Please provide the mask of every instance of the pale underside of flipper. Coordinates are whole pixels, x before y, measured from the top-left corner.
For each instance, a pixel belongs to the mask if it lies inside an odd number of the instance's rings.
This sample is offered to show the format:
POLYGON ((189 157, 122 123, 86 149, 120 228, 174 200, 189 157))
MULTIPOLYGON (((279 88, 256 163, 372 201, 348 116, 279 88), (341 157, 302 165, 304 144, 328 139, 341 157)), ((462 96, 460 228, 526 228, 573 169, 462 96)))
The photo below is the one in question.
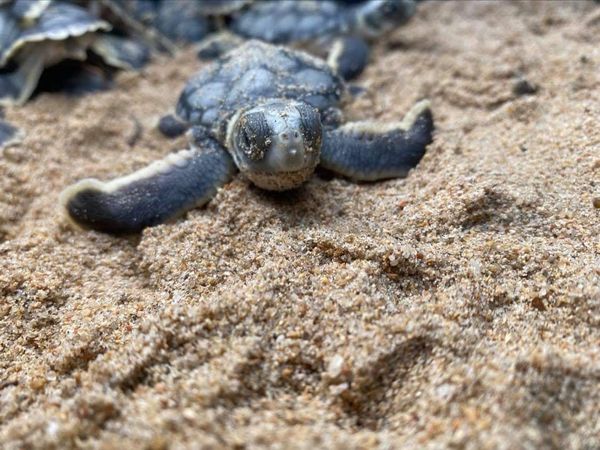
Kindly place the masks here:
POLYGON ((216 141, 206 142, 202 149, 194 148, 177 152, 132 174, 106 182, 93 179, 85 179, 69 187, 61 194, 60 202, 68 221, 82 228, 92 229, 113 234, 124 234, 140 232, 143 228, 166 222, 183 214, 190 209, 204 204, 212 198, 219 187, 228 182, 237 171, 230 155, 216 141))
POLYGON ((391 178, 405 177, 411 169, 417 165, 425 153, 427 147, 432 141, 434 125, 429 103, 426 99, 414 105, 401 122, 397 123, 355 122, 348 123, 339 128, 325 131, 321 151, 320 166, 356 181, 373 181, 391 178))

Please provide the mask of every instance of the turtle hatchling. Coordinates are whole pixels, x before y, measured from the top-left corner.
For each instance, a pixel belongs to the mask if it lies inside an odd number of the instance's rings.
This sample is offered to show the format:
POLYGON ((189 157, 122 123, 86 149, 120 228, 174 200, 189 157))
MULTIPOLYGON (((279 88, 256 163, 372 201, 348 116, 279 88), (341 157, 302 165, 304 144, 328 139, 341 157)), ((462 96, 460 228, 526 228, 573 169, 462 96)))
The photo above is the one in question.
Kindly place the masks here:
POLYGON ((102 58, 105 63, 118 68, 131 69, 138 68, 145 63, 149 56, 146 48, 126 39, 105 33, 111 28, 110 24, 98 18, 85 9, 73 4, 58 1, 42 0, 16 0, 0 3, 0 69, 0 104, 21 104, 28 99, 36 87, 44 68, 67 59, 84 61, 87 57, 87 51, 91 50, 102 58))
POLYGON ((305 0, 280 0, 272 1, 255 2, 231 12, 227 27, 230 32, 224 32, 207 39, 200 49, 199 54, 200 59, 210 59, 235 47, 246 39, 256 39, 276 44, 292 45, 320 57, 328 57, 328 62, 346 81, 357 77, 367 64, 369 55, 368 41, 373 41, 383 34, 405 23, 415 14, 416 8, 415 0, 305 0))
POLYGON ((204 38, 212 30, 210 21, 203 13, 203 1, 197 0, 100 0, 102 15, 118 29, 128 35, 132 35, 145 42, 155 50, 165 50, 171 53, 175 53, 178 47, 178 43, 187 43, 196 42, 204 38))
POLYGON ((128 175, 105 182, 94 179, 84 179, 65 189, 61 195, 60 202, 68 220, 78 227, 116 234, 132 233, 173 219, 190 209, 204 204, 239 171, 259 188, 279 191, 297 188, 310 177, 317 165, 355 181, 371 181, 405 176, 420 161, 432 139, 433 119, 427 99, 416 103, 400 122, 386 123, 367 121, 341 123, 340 106, 348 91, 344 80, 322 60, 300 51, 251 40, 203 68, 189 80, 178 100, 176 113, 180 121, 188 126, 189 147, 128 175))

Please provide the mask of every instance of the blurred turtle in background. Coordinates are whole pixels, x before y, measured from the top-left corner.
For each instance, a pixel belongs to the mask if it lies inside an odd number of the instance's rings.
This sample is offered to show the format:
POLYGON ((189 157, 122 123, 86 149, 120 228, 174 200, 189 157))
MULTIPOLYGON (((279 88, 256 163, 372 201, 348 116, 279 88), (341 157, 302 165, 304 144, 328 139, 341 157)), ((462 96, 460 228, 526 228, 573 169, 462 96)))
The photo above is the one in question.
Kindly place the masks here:
POLYGON ((329 52, 329 64, 346 79, 352 79, 360 74, 368 62, 369 50, 368 42, 406 22, 414 15, 416 0, 288 0, 274 1, 228 0, 99 0, 104 7, 104 17, 112 23, 120 23, 123 30, 144 40, 155 49, 164 50, 174 53, 180 44, 203 42, 199 54, 202 59, 214 59, 243 43, 246 39, 258 39, 266 42, 296 46, 322 58, 329 52))
POLYGON ((178 45, 199 41, 218 25, 217 17, 223 17, 243 7, 250 0, 201 0, 195 1, 177 0, 0 0, 0 104, 23 104, 33 93, 45 68, 54 67, 44 86, 46 90, 61 90, 76 94, 109 88, 113 69, 138 70, 150 59, 150 50, 176 52, 178 45), (87 65, 74 62, 88 61, 87 65))
MULTIPOLYGON (((66 60, 75 61, 86 61, 91 51, 103 63, 109 66, 125 69, 138 69, 149 59, 149 52, 146 46, 123 37, 109 34, 110 24, 94 15, 88 10, 72 3, 46 0, 5 0, 0 5, 0 104, 22 104, 31 96, 37 86, 44 69, 66 60)), ((83 70, 71 79, 73 91, 97 90, 103 83, 103 74, 83 70)))
POLYGON ((251 0, 104 0, 99 0, 102 16, 126 33, 141 39, 155 49, 173 53, 177 50, 178 46, 201 41, 211 33, 224 26, 227 19, 233 14, 241 10, 252 2, 251 0))
POLYGON ((77 93, 101 90, 110 86, 111 68, 138 69, 148 61, 151 50, 174 52, 183 44, 202 41, 215 30, 227 29, 234 33, 218 35, 206 43, 200 53, 204 58, 214 58, 239 45, 245 39, 255 38, 269 42, 300 46, 314 54, 323 56, 323 49, 329 49, 329 64, 347 80, 356 77, 367 64, 369 51, 366 41, 408 20, 414 13, 415 0, 321 0, 262 2, 250 0, 102 0, 93 1, 67 0, 0 0, 0 104, 22 104, 32 95, 45 68, 68 61, 54 69, 48 89, 77 93), (99 64, 74 64, 87 59, 99 64))
POLYGON ((406 22, 415 14, 415 0, 283 0, 248 3, 228 10, 227 31, 209 38, 199 52, 199 57, 203 59, 213 59, 238 46, 246 39, 257 39, 272 43, 290 45, 304 49, 317 56, 324 57, 329 53, 328 62, 333 69, 347 80, 357 77, 361 73, 368 62, 369 52, 368 42, 406 22))

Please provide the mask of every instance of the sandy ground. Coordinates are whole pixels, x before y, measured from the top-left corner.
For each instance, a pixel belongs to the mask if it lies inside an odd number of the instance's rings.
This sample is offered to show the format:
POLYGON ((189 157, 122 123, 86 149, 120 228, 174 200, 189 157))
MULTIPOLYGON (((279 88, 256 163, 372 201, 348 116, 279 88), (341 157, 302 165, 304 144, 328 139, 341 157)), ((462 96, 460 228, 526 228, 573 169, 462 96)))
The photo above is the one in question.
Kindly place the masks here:
POLYGON ((0 169, 0 448, 39 448, 525 448, 600 449, 600 208, 600 127, 600 8, 591 2, 424 3, 416 20, 377 45, 374 62, 359 81, 371 91, 346 108, 349 116, 397 120, 419 97, 431 97, 437 124, 436 139, 421 164, 404 180, 357 185, 341 179, 315 176, 301 191, 288 195, 271 195, 252 187, 241 176, 224 188, 206 208, 195 210, 177 222, 146 230, 139 238, 126 239, 69 229, 57 210, 57 196, 65 186, 83 177, 109 178, 132 171, 186 144, 163 139, 152 126, 172 106, 184 82, 200 65, 192 51, 153 63, 142 75, 122 74, 115 90, 78 100, 45 93, 20 109, 8 109, 5 116, 28 133, 22 144, 2 152, 0 169), (516 95, 513 90, 520 76, 539 88, 534 95, 516 95), (142 126, 141 138, 131 146, 137 123, 142 126))

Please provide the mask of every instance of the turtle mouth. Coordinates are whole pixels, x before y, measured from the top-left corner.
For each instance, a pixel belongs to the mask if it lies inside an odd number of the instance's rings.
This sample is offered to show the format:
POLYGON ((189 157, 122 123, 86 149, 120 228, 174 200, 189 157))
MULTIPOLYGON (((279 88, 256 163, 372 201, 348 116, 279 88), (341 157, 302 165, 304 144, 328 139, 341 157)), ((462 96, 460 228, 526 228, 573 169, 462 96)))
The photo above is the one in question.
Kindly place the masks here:
POLYGON ((260 160, 256 161, 248 160, 243 164, 239 165, 245 176, 256 185, 264 189, 279 191, 296 188, 309 178, 319 161, 319 152, 307 147, 303 135, 299 130, 292 128, 285 128, 277 134, 273 133, 270 138, 270 144, 260 160))
POLYGON ((308 154, 305 148, 303 137, 298 131, 289 128, 273 136, 270 149, 265 153, 265 166, 269 168, 272 172, 292 172, 300 170, 306 167, 309 162, 308 154))
POLYGON ((292 148, 287 151, 285 164, 288 171, 294 171, 299 170, 304 167, 306 162, 306 158, 303 154, 303 151, 299 150, 295 148, 292 148))

